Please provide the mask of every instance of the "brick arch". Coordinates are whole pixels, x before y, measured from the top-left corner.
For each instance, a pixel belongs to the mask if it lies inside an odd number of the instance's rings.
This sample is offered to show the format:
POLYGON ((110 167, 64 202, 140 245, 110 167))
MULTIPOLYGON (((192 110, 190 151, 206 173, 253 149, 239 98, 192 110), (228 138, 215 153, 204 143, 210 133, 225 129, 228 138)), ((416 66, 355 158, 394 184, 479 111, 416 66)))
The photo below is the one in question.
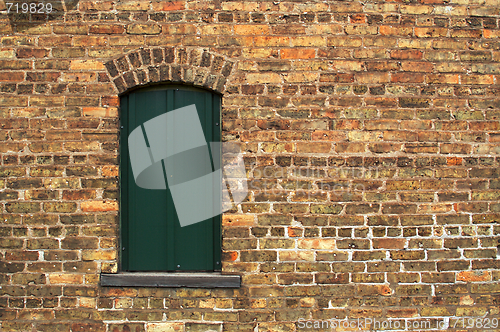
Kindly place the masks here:
POLYGON ((200 48, 173 47, 140 48, 105 63, 108 75, 118 94, 122 94, 127 91, 142 86, 162 82, 186 83, 212 90, 222 94, 225 90, 227 80, 235 64, 222 55, 200 48))

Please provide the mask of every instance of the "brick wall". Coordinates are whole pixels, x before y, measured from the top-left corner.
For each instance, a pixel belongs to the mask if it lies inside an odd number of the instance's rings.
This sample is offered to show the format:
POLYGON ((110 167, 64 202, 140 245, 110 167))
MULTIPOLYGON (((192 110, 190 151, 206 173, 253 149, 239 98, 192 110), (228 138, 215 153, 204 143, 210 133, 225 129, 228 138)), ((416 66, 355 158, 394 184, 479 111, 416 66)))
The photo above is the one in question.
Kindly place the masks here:
MULTIPOLYGON (((499 8, 497 0, 333 1, 238 1, 186 1, 153 2, 139 1, 82 1, 48 17, 7 14, 1 2, 0 41, 0 194, 2 213, 0 232, 0 315, 2 331, 76 332, 81 331, 301 331, 300 319, 314 320, 372 318, 381 320, 402 318, 437 323, 449 317, 452 325, 464 317, 498 317, 500 300, 500 202, 499 198, 500 134, 500 51, 499 8), (223 138, 241 144, 249 173, 249 199, 223 216, 223 272, 242 274, 241 289, 101 288, 98 274, 118 271, 118 152, 119 94, 141 85, 162 81, 185 82, 223 92, 223 138)), ((466 330, 460 320, 455 329, 466 330)))

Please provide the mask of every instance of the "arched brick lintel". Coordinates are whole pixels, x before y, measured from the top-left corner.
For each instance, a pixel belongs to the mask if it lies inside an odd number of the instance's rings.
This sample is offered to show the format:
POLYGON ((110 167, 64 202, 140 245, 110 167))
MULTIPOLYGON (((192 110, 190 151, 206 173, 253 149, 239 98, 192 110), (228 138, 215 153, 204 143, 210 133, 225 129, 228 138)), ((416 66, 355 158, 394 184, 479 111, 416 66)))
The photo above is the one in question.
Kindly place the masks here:
POLYGON ((184 83, 205 88, 223 94, 225 90, 227 80, 235 64, 224 56, 199 48, 173 47, 152 47, 135 50, 104 63, 109 77, 113 83, 119 95, 137 87, 162 82, 184 83))

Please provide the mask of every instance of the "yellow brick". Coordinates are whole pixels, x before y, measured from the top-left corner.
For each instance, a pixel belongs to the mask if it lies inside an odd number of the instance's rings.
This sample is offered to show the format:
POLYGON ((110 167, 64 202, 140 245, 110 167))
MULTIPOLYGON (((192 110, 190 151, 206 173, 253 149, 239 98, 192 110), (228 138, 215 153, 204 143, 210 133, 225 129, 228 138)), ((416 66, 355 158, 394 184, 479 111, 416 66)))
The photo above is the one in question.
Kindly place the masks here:
POLYGON ((209 25, 203 26, 199 29, 201 29, 201 34, 204 35, 229 35, 233 33, 232 28, 232 26, 228 25, 222 25, 218 24, 216 25, 209 25))
POLYGON ((413 32, 413 31, 412 27, 391 26, 384 25, 379 27, 380 34, 386 36, 412 36, 413 32))
POLYGON ((334 249, 336 244, 336 240, 334 239, 299 239, 298 242, 298 248, 303 249, 334 249))
MULTIPOLYGON (((10 107, 17 106, 28 106, 28 97, 24 96, 11 96, 3 95, 5 96, 0 96, 0 106, 6 106, 10 107)), ((45 105, 31 105, 34 106, 47 106, 45 105)))
MULTIPOLYGON (((195 34, 197 30, 195 25, 189 24, 170 24, 166 26, 164 26, 163 31, 164 34, 195 34)), ((163 39, 166 36, 162 36, 163 39)))
POLYGON ((416 15, 425 14, 429 14, 433 11, 434 7, 433 6, 419 5, 401 5, 400 8, 400 12, 404 14, 416 15))
POLYGON ((102 169, 102 175, 105 177, 117 177, 119 174, 119 170, 118 166, 104 166, 102 169))
POLYGON ((84 250, 82 253, 82 259, 86 261, 103 260, 112 260, 116 259, 117 255, 116 256, 116 251, 112 250, 84 250))
POLYGON ((72 24, 70 25, 57 25, 53 26, 53 32, 57 34, 81 34, 79 35, 87 34, 89 29, 89 25, 79 24, 72 24))
POLYGON ((118 211, 118 204, 117 202, 113 202, 107 201, 108 202, 100 201, 90 201, 86 202, 82 202, 81 205, 81 210, 85 212, 95 212, 114 211, 118 211))
POLYGON ((425 307, 421 309, 421 316, 450 316, 450 314, 447 308, 443 307, 425 307))
POLYGON ((447 213, 452 211, 453 209, 453 205, 451 204, 441 204, 437 203, 435 204, 421 204, 418 209, 419 214, 420 213, 447 213))
POLYGON ((313 25, 306 28, 306 33, 309 35, 322 35, 343 34, 344 30, 342 26, 338 24, 324 24, 326 25, 320 24, 322 25, 313 25))
MULTIPOLYGON (((9 34, 13 32, 13 28, 11 24, 5 23, 0 23, 0 33, 4 35, 7 34, 9 34)), ((5 9, 5 5, 3 6, 0 5, 0 10, 4 11, 5 9), (1 8, 2 7, 4 8, 1 8)))
POLYGON ((258 37, 254 37, 254 40, 255 46, 260 47, 265 46, 263 47, 282 46, 289 46, 290 42, 289 37, 273 36, 260 36, 258 37))
POLYGON ((232 308, 233 304, 233 300, 231 299, 216 299, 216 307, 218 308, 225 309, 232 308))
POLYGON ((388 58, 387 54, 386 54, 385 50, 367 49, 360 49, 354 51, 354 56, 355 58, 366 59, 381 59, 388 58))
POLYGON ((268 48, 244 48, 242 54, 244 58, 266 58, 277 57, 279 51, 268 48))
POLYGON ((115 306, 115 308, 120 309, 132 308, 132 299, 130 298, 120 298, 114 300, 115 306))
POLYGON ((214 308, 215 306, 215 300, 214 298, 210 298, 208 299, 201 299, 199 303, 199 307, 202 308, 214 308))
POLYGON ((395 48, 397 44, 397 40, 393 38, 377 36, 371 37, 368 36, 363 39, 364 45, 366 47, 370 47, 391 48, 395 48))
POLYGON ((314 298, 301 298, 300 301, 300 306, 303 307, 308 307, 310 308, 314 306, 316 301, 314 298))
POLYGON ((116 107, 83 107, 82 110, 84 116, 95 117, 117 117, 118 115, 118 108, 116 107))
POLYGON ((350 61, 338 60, 334 60, 332 64, 332 68, 337 71, 341 72, 356 71, 363 71, 364 69, 364 63, 359 61, 350 61))
POLYGON ((293 63, 293 67, 297 70, 301 71, 302 70, 315 71, 322 70, 326 70, 330 69, 329 63, 325 61, 319 60, 294 60, 293 63))
POLYGON ((93 285, 97 285, 99 282, 99 275, 93 274, 87 274, 89 275, 85 275, 85 284, 93 285))
POLYGON ((15 57, 15 53, 14 49, 4 48, 5 49, 0 49, 0 58, 13 58, 15 57))
POLYGON ((237 65, 238 66, 238 70, 245 71, 255 71, 255 62, 253 61, 247 61, 241 60, 243 61, 239 61, 237 65))
POLYGON ((343 3, 335 2, 330 2, 330 12, 335 13, 345 13, 362 12, 367 4, 363 4, 360 2, 349 2, 343 3))
POLYGON ((279 74, 275 73, 250 73, 246 75, 246 82, 247 84, 268 83, 281 83, 281 78, 279 74))
POLYGON ((38 117, 44 115, 45 115, 45 108, 14 108, 13 111, 12 115, 15 117, 27 117, 25 118, 38 117))
POLYGON ((270 30, 269 26, 267 25, 236 25, 234 28, 234 33, 238 35, 262 35, 269 34, 270 30))
POLYGON ((134 45, 136 46, 143 45, 144 43, 144 36, 137 35, 134 35, 130 36, 110 36, 109 41, 109 45, 112 46, 130 46, 134 45))
POLYGON ((292 46, 318 46, 322 47, 327 45, 327 42, 325 37, 315 36, 312 36, 308 37, 292 37, 291 40, 292 46))
POLYGON ((35 45, 36 39, 32 37, 22 36, 6 36, 8 37, 3 37, 2 36, 1 41, 3 45, 18 45, 29 46, 27 45, 33 46, 35 45))
POLYGON ((96 304, 97 302, 95 298, 84 297, 80 297, 79 300, 80 304, 78 305, 83 308, 96 308, 96 304))
POLYGON ((146 326, 146 330, 149 332, 179 332, 184 331, 184 323, 176 322, 170 322, 168 323, 147 323, 146 326))
POLYGON ((399 48, 420 49, 428 49, 432 48, 432 40, 425 40, 405 39, 398 39, 398 46, 399 48))
POLYGON ((182 40, 182 36, 178 35, 174 35, 170 36, 166 35, 165 30, 166 30, 164 25, 162 34, 158 35, 149 35, 145 36, 146 41, 146 45, 153 46, 176 46, 180 44, 182 40))
POLYGON ((500 52, 494 51, 493 54, 493 61, 496 62, 500 62, 500 52))
POLYGON ((494 76, 492 75, 461 75, 461 83, 464 84, 488 84, 493 84, 494 80, 494 76))
MULTIPOLYGON (((458 5, 482 5, 486 7, 487 6, 487 1, 483 0, 453 0, 452 3, 458 5)), ((497 0, 492 0, 497 3, 494 4, 498 4, 497 1, 497 0)))
POLYGON ((184 45, 189 46, 202 46, 200 47, 216 46, 217 44, 217 37, 215 36, 201 36, 195 35, 197 36, 185 36, 183 40, 184 45))
POLYGON ((444 40, 434 40, 432 43, 432 48, 439 49, 450 49, 455 50, 466 49, 468 44, 464 41, 452 40, 446 39, 444 40))
POLYGON ((389 82, 389 77, 388 73, 363 73, 361 74, 356 74, 356 78, 359 83, 368 83, 366 84, 373 83, 384 83, 389 82))
POLYGON ((118 266, 116 262, 114 263, 104 262, 102 263, 101 264, 101 272, 106 273, 117 273, 118 271, 118 266))
POLYGON ((121 50, 119 49, 113 49, 95 48, 91 48, 93 49, 88 49, 88 53, 89 57, 98 58, 111 58, 122 54, 121 50))
POLYGON ((107 46, 108 44, 108 37, 106 36, 74 36, 72 42, 73 46, 107 46))
POLYGON ((160 25, 154 24, 129 24, 131 25, 127 25, 127 33, 132 34, 142 35, 146 35, 159 34, 162 30, 160 25))
POLYGON ((356 142, 357 141, 367 142, 380 141, 382 140, 382 137, 381 132, 371 131, 349 131, 348 134, 348 141, 356 142))
POLYGON ((416 36, 420 38, 431 38, 442 37, 446 37, 448 32, 448 29, 444 28, 428 27, 415 27, 414 31, 416 36))
POLYGON ((154 1, 153 3, 152 1, 153 11, 157 12, 160 11, 171 11, 184 10, 185 8, 185 3, 182 1, 154 1))
POLYGON ((101 61, 91 60, 72 60, 70 65, 70 69, 73 70, 102 70, 104 69, 104 65, 101 61))
POLYGON ((82 284, 83 282, 83 275, 77 274, 49 274, 49 282, 52 284, 82 284))
POLYGON ((347 25, 345 29, 346 34, 351 35, 376 35, 377 33, 377 27, 375 26, 354 25, 353 25, 347 25))
POLYGON ((29 102, 30 106, 48 106, 52 107, 57 106, 63 106, 64 104, 64 97, 60 96, 31 96, 29 102))
POLYGON ((150 2, 148 1, 125 1, 121 2, 117 2, 116 9, 119 11, 144 11, 149 9, 150 2))
POLYGON ((445 62, 441 62, 443 63, 438 63, 435 68, 437 72, 445 72, 449 73, 460 72, 464 72, 468 69, 461 63, 445 62))
POLYGON ((433 15, 440 15, 459 16, 467 16, 467 7, 463 6, 435 6, 434 8, 433 15))
POLYGON ((255 309, 256 308, 265 308, 267 306, 266 299, 264 298, 260 299, 252 299, 250 305, 250 307, 255 309))
POLYGON ((222 222, 223 227, 230 226, 252 226, 256 224, 254 215, 223 215, 222 222))
MULTIPOLYGON (((468 308, 470 307, 465 307, 457 308, 456 312, 456 316, 460 317, 463 316, 471 317, 472 316, 477 316, 484 317, 490 313, 490 312, 487 307, 482 307, 474 306, 476 307, 468 308)), ((469 318, 465 318, 466 323, 467 322, 469 318)))
POLYGON ((328 46, 343 47, 358 47, 362 45, 362 39, 358 37, 329 37, 328 40, 328 46))
POLYGON ((257 98, 255 97, 245 97, 241 96, 229 97, 223 99, 223 105, 237 105, 241 107, 242 106, 257 106, 257 98))
POLYGON ((227 11, 255 11, 259 9, 259 2, 242 1, 240 2, 223 2, 222 5, 222 10, 227 11))
POLYGON ((364 12, 369 13, 385 13, 383 14, 390 12, 398 12, 398 4, 384 3, 379 4, 375 3, 366 3, 364 7, 364 12))
MULTIPOLYGON (((219 37, 219 46, 223 47, 226 46, 231 46, 229 47, 236 46, 244 46, 248 47, 249 46, 253 46, 253 37, 251 36, 242 37, 240 36, 237 37, 233 36, 223 36, 219 37)), ((226 51, 230 52, 232 51, 228 50, 226 51)))
POLYGON ((92 72, 91 73, 85 72, 79 72, 81 73, 75 72, 71 72, 69 73, 63 73, 62 78, 61 76, 61 81, 66 82, 96 82, 97 80, 97 74, 92 72))
POLYGON ((188 3, 187 1, 187 5, 186 9, 191 10, 196 10, 200 11, 200 10, 204 11, 209 10, 213 11, 217 9, 218 11, 219 7, 216 8, 215 3, 212 1, 189 1, 188 3))
POLYGON ((314 256, 314 252, 310 251, 290 251, 286 250, 288 251, 279 251, 279 257, 280 261, 313 261, 315 260, 314 256))
MULTIPOLYGON (((47 24, 45 25, 35 25, 29 24, 25 25, 21 24, 17 24, 17 31, 22 31, 23 34, 30 35, 46 35, 51 34, 51 26, 47 24)), ((12 30, 7 27, 6 32, 9 30, 12 30)))
MULTIPOLYGON (((298 2, 293 4, 294 6, 295 11, 297 11, 301 13, 316 12, 327 12, 329 9, 329 5, 327 2, 323 2, 311 3, 304 2, 302 3, 298 2)), ((280 3, 281 6, 284 3, 280 3)))
POLYGON ((318 80, 318 75, 320 74, 314 73, 305 72, 303 73, 294 73, 284 74, 284 78, 285 82, 290 83, 312 82, 314 82, 318 80))

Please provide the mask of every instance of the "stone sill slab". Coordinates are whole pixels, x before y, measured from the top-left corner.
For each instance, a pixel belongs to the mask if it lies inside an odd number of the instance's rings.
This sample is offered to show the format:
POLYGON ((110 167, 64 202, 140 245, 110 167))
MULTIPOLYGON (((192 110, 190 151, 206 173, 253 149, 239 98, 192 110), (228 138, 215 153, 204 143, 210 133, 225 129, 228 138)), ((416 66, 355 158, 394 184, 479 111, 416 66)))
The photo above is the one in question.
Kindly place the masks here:
POLYGON ((225 275, 216 272, 204 273, 178 273, 174 272, 170 273, 162 272, 121 272, 114 274, 101 274, 100 285, 107 287, 177 287, 200 288, 239 288, 241 285, 241 276, 237 275, 225 275))

